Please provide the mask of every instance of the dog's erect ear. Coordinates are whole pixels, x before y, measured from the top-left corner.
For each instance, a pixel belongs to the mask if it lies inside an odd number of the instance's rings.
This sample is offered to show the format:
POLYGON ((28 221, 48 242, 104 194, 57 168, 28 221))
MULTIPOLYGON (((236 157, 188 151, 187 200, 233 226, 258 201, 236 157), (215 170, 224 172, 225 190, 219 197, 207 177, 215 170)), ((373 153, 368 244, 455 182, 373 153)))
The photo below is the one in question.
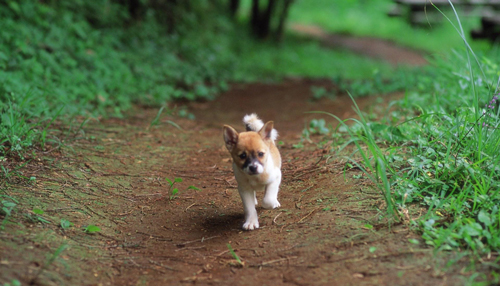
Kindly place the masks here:
POLYGON ((223 135, 226 147, 230 152, 233 150, 236 145, 238 141, 238 133, 235 129, 230 126, 226 125, 224 125, 223 131, 223 135))
POLYGON ((261 137, 265 140, 267 140, 271 139, 272 133, 274 126, 274 125, 273 121, 268 121, 261 129, 258 133, 259 133, 261 137))

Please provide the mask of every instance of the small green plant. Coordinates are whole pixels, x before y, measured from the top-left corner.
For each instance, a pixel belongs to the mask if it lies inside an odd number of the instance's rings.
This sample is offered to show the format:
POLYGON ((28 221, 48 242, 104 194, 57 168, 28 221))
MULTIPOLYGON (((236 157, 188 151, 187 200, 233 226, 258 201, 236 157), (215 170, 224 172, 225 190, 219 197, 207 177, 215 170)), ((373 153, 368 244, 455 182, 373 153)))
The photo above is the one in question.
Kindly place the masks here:
POLYGON ((2 170, 2 177, 6 178, 4 179, 9 179, 10 177, 10 170, 2 165, 3 166, 0 166, 2 170))
POLYGON ((330 130, 327 126, 326 128, 326 123, 324 119, 312 119, 309 124, 309 126, 308 130, 310 134, 316 134, 325 135, 330 133, 330 130))
POLYGON ((312 95, 314 100, 318 100, 324 98, 333 99, 337 96, 336 95, 334 91, 329 91, 325 88, 324 87, 320 87, 312 86, 311 89, 312 95))
POLYGON ((18 202, 17 200, 9 196, 5 195, 0 195, 0 198, 2 198, 1 203, 0 214, 4 216, 0 225, 0 229, 4 230, 4 226, 7 222, 12 213, 13 209, 17 206, 18 202))
POLYGON ((311 135, 327 135, 329 134, 331 130, 326 125, 326 121, 323 119, 313 119, 308 123, 310 124, 306 125, 302 131, 301 137, 300 141, 296 144, 291 145, 295 148, 303 148, 304 146, 304 142, 308 141, 306 142, 312 143, 311 138, 310 140, 311 135))
MULTIPOLYGON (((183 181, 182 178, 175 178, 173 181, 167 178, 164 179, 169 183, 169 188, 168 192, 170 193, 170 200, 172 200, 176 198, 178 193, 179 193, 179 189, 177 188, 173 188, 175 184, 175 183, 179 183, 183 181)), ((193 190, 200 191, 200 189, 196 187, 191 185, 192 186, 188 186, 187 189, 191 189, 193 190)))
POLYGON ((227 246, 231 255, 235 260, 237 262, 236 266, 241 267, 245 266, 244 265, 244 263, 241 259, 235 252, 230 244, 228 242, 227 246))
POLYGON ((164 179, 168 182, 169 186, 170 200, 173 200, 177 195, 179 191, 179 189, 178 188, 174 188, 172 187, 176 184, 174 183, 179 183, 183 181, 181 178, 175 178, 174 181, 171 180, 167 178, 164 179))
POLYGON ((102 230, 97 226, 93 225, 89 225, 85 227, 84 226, 83 231, 88 234, 93 234, 98 232, 102 230))
POLYGON ((420 242, 416 239, 408 239, 409 242, 413 244, 418 245, 420 242))
POLYGON ((7 282, 2 285, 4 286, 20 286, 22 285, 20 281, 16 279, 12 279, 14 280, 11 280, 11 282, 7 282))
POLYGON ((32 185, 35 185, 36 183, 36 177, 33 176, 29 178, 28 183, 32 185))
POLYGON ((36 208, 34 208, 31 213, 26 214, 27 219, 33 223, 38 223, 38 222, 42 223, 46 223, 47 224, 51 222, 42 216, 44 213, 44 211, 40 209, 36 208))
POLYGON ((42 273, 44 271, 55 261, 68 246, 66 243, 64 243, 56 249, 56 250, 46 262, 38 271, 35 275, 31 280, 29 284, 34 285, 32 284, 36 284, 36 281, 37 279, 42 273))
MULTIPOLYGON (((172 109, 168 109, 167 107, 167 115, 171 115, 176 114, 181 117, 191 119, 189 120, 194 120, 195 116, 187 111, 186 107, 183 107, 179 108, 175 107, 172 109)), ((167 106, 162 106, 159 110, 156 116, 150 124, 150 128, 153 126, 159 125, 160 121, 160 118, 162 113, 166 107, 167 106)), ((178 124, 171 120, 166 120, 165 122, 171 125, 180 130, 183 130, 178 124)))
POLYGON ((69 221, 65 219, 61 219, 60 224, 61 228, 64 230, 68 229, 72 226, 75 225, 69 221))
POLYGON ((162 106, 159 110, 156 116, 150 124, 150 127, 155 126, 159 124, 159 120, 162 113, 166 106, 162 106))

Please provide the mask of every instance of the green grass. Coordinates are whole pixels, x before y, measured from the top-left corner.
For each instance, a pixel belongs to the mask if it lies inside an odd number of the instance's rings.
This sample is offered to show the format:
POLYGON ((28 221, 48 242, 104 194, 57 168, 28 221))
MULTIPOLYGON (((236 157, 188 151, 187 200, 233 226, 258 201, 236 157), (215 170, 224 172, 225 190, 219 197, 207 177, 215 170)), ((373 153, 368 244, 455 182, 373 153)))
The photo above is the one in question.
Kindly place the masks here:
POLYGON ((69 123, 74 117, 120 116, 134 104, 153 105, 158 106, 177 99, 193 100, 199 98, 210 99, 226 87, 226 80, 233 67, 233 54, 226 55, 226 48, 213 41, 214 33, 225 33, 224 23, 213 21, 207 23, 207 31, 188 33, 181 39, 178 33, 168 34, 163 26, 154 19, 152 10, 144 20, 129 25, 124 8, 110 1, 101 0, 92 2, 78 1, 74 3, 54 2, 48 4, 30 1, 8 1, 1 6, 0 13, 3 28, 0 35, 0 157, 8 153, 25 157, 25 150, 45 148, 47 143, 54 145, 60 144, 57 138, 50 135, 50 128, 56 119, 69 123))
MULTIPOLYGON (((358 110, 359 120, 354 120, 352 125, 346 126, 342 121, 338 131, 348 132, 349 138, 345 145, 353 143, 357 150, 352 158, 356 158, 360 168, 381 192, 386 201, 389 213, 394 213, 394 217, 406 221, 421 233, 425 242, 439 250, 459 250, 474 254, 472 260, 478 263, 477 259, 500 253, 500 139, 499 78, 498 65, 500 54, 494 50, 485 55, 481 54, 476 55, 471 51, 462 48, 450 53, 445 57, 436 57, 424 72, 416 75, 412 80, 415 84, 407 86, 405 98, 390 104, 393 108, 379 121, 370 121, 358 110), (427 213, 421 216, 414 209, 427 208, 427 213)), ((498 282, 498 267, 494 267, 491 278, 498 282)), ((498 263, 498 259, 489 260, 494 264, 498 263)))
POLYGON ((332 78, 363 79, 371 77, 375 71, 385 74, 390 74, 395 70, 388 63, 380 60, 376 60, 361 56, 348 51, 329 49, 321 46, 319 42, 308 39, 301 38, 293 35, 288 35, 281 43, 266 42, 262 43, 254 41, 248 38, 238 41, 235 49, 241 57, 233 76, 234 80, 243 81, 253 81, 260 80, 277 79, 288 76, 307 77, 332 78))
POLYGON ((490 76, 498 72, 486 59, 480 63, 485 74, 469 67, 475 64, 463 56, 458 55, 435 67, 441 76, 429 78, 426 89, 416 92, 409 92, 399 105, 406 111, 413 110, 419 115, 399 125, 408 142, 399 151, 405 158, 398 171, 394 173, 392 185, 395 196, 399 198, 405 197, 407 202, 418 202, 427 206, 429 210, 424 219, 418 222, 427 243, 439 249, 466 248, 480 255, 500 251, 500 216, 498 209, 500 202, 499 185, 500 173, 500 132, 498 128, 500 122, 495 87, 497 76, 490 76))

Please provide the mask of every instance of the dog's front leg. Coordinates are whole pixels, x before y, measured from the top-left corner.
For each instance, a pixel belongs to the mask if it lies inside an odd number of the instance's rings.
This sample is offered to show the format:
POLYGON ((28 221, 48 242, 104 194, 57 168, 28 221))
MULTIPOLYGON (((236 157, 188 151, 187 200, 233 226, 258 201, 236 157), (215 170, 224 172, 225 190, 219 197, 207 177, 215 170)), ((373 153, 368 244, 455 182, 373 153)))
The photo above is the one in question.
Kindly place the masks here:
POLYGON ((255 206, 255 192, 252 190, 239 190, 239 193, 243 203, 244 207, 245 218, 245 222, 243 225, 243 229, 248 230, 253 230, 259 228, 259 225, 257 212, 255 206))
POLYGON ((281 180, 281 171, 279 171, 279 174, 275 180, 266 186, 266 190, 264 198, 261 206, 267 209, 272 209, 277 208, 281 206, 277 198, 278 196, 279 188, 281 180))

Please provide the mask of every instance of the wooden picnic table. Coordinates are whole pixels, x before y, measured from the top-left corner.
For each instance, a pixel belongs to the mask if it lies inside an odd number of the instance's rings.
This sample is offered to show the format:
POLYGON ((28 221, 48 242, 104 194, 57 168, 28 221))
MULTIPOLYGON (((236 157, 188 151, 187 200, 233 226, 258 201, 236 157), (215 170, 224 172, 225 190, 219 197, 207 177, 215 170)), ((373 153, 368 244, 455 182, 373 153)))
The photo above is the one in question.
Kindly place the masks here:
MULTIPOLYGON (((452 8, 448 0, 393 0, 396 4, 393 10, 389 12, 389 16, 403 16, 402 6, 409 8, 410 20, 412 20, 412 16, 421 12, 427 12, 434 11, 430 9, 436 6, 440 9, 449 7, 452 8)), ((468 8, 480 7, 485 8, 496 10, 500 10, 500 0, 451 0, 451 2, 454 6, 458 6, 468 8)))
MULTIPOLYGON (((467 13, 479 7, 481 10, 481 27, 470 32, 473 39, 488 39, 495 42, 500 36, 500 0, 451 0, 452 4, 457 7, 461 7, 467 13)), ((415 25, 421 25, 430 22, 439 22, 442 18, 439 12, 435 11, 434 6, 440 9, 452 8, 448 0, 393 0, 396 5, 388 14, 390 16, 406 16, 409 22, 415 25), (407 8, 407 10, 403 12, 403 8, 407 8)))
MULTIPOLYGON (((394 0, 394 2, 400 4, 412 7, 422 7, 426 5, 431 6, 433 4, 436 6, 449 6, 450 4, 448 0, 394 0)), ((482 5, 495 6, 500 7, 500 0, 451 0, 452 5, 482 5)))
POLYGON ((481 28, 477 29, 471 31, 471 37, 474 39, 485 39, 489 40, 493 42, 497 41, 500 37, 500 12, 488 11, 489 10, 482 12, 481 21, 481 28))

